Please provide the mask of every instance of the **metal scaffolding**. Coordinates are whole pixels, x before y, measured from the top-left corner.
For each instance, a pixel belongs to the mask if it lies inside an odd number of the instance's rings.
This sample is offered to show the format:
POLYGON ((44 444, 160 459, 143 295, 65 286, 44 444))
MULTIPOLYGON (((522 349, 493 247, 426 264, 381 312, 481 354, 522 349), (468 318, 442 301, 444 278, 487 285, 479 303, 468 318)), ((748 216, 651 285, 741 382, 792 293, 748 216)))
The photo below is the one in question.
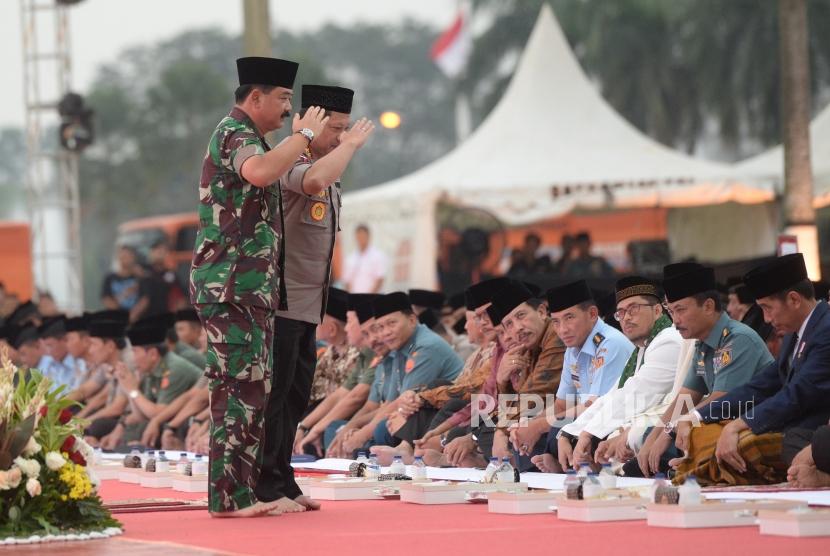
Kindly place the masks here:
POLYGON ((20 0, 23 53, 23 71, 27 159, 25 188, 31 229, 33 266, 36 287, 53 295, 58 305, 68 312, 80 312, 83 308, 83 297, 78 170, 78 154, 61 148, 58 139, 59 124, 57 103, 71 89, 71 66, 68 7, 57 4, 56 0, 20 0))

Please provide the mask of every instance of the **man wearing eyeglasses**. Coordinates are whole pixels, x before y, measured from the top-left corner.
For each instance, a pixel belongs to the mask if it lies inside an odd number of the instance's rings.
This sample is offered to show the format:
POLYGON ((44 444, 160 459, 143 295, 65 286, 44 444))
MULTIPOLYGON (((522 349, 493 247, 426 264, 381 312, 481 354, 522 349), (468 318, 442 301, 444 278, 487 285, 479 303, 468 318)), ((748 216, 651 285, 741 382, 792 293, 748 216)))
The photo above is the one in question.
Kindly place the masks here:
POLYGON ((678 263, 665 267, 663 284, 669 313, 673 320, 676 328, 683 338, 696 340, 693 357, 682 387, 676 398, 661 417, 664 427, 654 427, 637 456, 637 466, 631 462, 623 469, 626 476, 649 475, 668 471, 669 450, 675 442, 677 423, 681 416, 691 412, 706 398, 706 403, 719 398, 750 380, 755 373, 774 361, 764 342, 750 327, 732 319, 725 313, 715 281, 713 269, 694 263, 678 263))
POLYGON ((625 366, 616 387, 596 401, 573 422, 563 427, 558 443, 559 462, 563 468, 572 467, 577 468, 580 463, 593 461, 595 448, 597 460, 604 462, 613 457, 616 461, 626 461, 634 456, 633 449, 641 444, 641 433, 629 435, 636 420, 641 420, 656 405, 662 403, 677 381, 678 364, 689 351, 678 331, 672 325, 661 304, 657 286, 652 280, 638 276, 629 276, 617 281, 616 289, 617 310, 614 315, 625 335, 636 347, 625 366))

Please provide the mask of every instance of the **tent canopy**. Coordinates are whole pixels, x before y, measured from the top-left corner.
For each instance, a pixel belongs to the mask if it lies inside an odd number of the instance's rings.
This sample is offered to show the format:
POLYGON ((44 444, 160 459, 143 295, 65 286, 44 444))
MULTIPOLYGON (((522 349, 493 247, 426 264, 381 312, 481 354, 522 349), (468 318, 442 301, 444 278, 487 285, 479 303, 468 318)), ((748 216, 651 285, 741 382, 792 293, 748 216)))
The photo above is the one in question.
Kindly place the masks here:
MULTIPOLYGON (((814 178, 814 184, 815 196, 814 205, 819 208, 830 205, 830 144, 830 107, 827 107, 814 119, 810 126, 811 160, 814 178)), ((779 194, 783 192, 784 174, 783 146, 779 145, 760 154, 741 162, 735 166, 736 174, 754 177, 759 182, 767 183, 770 190, 774 193, 779 194)))
POLYGON ((508 224, 521 224, 582 208, 659 206, 682 207, 733 201, 750 204, 772 200, 772 189, 757 187, 739 179, 731 166, 690 157, 655 142, 630 124, 608 105, 581 68, 550 8, 544 5, 511 82, 497 106, 472 135, 449 154, 411 174, 391 182, 346 196, 348 204, 395 198, 399 199, 435 195, 458 203, 492 209, 508 224))

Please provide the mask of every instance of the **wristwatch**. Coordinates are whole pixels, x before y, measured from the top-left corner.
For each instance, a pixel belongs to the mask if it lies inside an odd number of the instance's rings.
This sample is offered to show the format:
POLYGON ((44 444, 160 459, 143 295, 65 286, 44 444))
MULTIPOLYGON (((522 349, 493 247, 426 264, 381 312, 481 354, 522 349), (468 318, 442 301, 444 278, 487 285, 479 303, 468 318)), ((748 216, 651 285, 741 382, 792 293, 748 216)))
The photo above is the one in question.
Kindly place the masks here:
POLYGON ((136 389, 134 389, 130 391, 128 395, 130 399, 134 400, 137 399, 140 394, 140 392, 136 389))
POLYGON ((298 133, 307 139, 308 143, 312 142, 314 138, 314 133, 311 129, 307 128, 304 128, 295 133, 298 133))
POLYGON ((664 427, 664 433, 670 436, 675 432, 677 426, 676 422, 669 421, 671 422, 666 423, 664 427))
POLYGON ((310 432, 311 428, 307 427, 301 423, 299 423, 297 427, 297 429, 302 431, 304 434, 308 434, 310 432))

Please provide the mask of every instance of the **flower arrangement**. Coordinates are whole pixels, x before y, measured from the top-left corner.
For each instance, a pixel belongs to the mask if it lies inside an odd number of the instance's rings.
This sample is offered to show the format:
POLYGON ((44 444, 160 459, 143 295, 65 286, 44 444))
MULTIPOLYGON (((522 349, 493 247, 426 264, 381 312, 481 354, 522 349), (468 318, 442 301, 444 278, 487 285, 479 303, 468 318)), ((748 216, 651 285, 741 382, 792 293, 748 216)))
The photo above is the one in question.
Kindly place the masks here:
POLYGON ((10 537, 53 536, 65 533, 83 533, 121 527, 105 507, 96 493, 97 480, 87 465, 94 456, 93 450, 82 438, 82 425, 69 408, 75 403, 63 396, 63 387, 51 390, 51 381, 37 371, 17 368, 3 351, 0 355, 0 539, 10 537))

